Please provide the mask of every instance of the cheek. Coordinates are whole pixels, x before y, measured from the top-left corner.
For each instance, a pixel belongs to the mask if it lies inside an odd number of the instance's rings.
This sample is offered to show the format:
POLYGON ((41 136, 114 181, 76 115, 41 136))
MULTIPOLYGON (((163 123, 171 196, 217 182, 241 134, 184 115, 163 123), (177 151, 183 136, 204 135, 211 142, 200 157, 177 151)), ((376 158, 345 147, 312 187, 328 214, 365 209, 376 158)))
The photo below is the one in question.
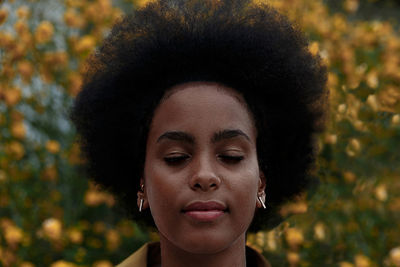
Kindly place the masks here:
POLYGON ((174 204, 171 202, 178 193, 177 179, 172 179, 161 165, 153 162, 152 160, 152 164, 145 165, 144 177, 147 189, 146 194, 149 204, 152 215, 157 223, 157 218, 163 216, 168 216, 168 211, 174 204))
POLYGON ((234 198, 237 199, 243 208, 244 209, 248 209, 253 210, 253 207, 255 207, 259 181, 259 176, 258 165, 252 164, 254 166, 250 166, 242 168, 241 171, 236 174, 234 179, 231 180, 231 188, 227 189, 232 192, 236 192, 234 198))
POLYGON ((259 176, 258 164, 253 164, 256 165, 252 168, 247 169, 246 173, 245 174, 247 177, 247 179, 243 179, 242 184, 243 188, 245 188, 248 190, 244 190, 244 196, 242 196, 248 200, 247 204, 249 205, 249 209, 253 210, 255 209, 257 196, 259 181, 260 177, 259 176))

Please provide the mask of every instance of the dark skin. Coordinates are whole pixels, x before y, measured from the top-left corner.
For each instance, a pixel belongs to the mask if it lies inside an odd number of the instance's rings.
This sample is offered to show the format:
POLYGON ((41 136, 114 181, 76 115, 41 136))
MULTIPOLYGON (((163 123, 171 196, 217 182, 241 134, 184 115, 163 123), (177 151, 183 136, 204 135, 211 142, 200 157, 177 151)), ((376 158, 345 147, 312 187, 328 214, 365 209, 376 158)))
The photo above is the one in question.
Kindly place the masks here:
POLYGON ((215 83, 193 82, 171 88, 155 111, 147 140, 144 176, 140 181, 144 186, 144 192, 138 192, 138 206, 143 198, 143 209, 149 208, 159 231, 161 248, 161 261, 163 267, 195 266, 239 266, 246 266, 245 251, 245 242, 246 232, 253 218, 255 210, 263 207, 256 197, 260 196, 265 202, 265 178, 258 165, 256 146, 257 133, 251 116, 242 97, 234 90, 215 83), (212 201, 224 207, 223 211, 195 211, 193 216, 184 208, 193 203, 207 203, 212 201))

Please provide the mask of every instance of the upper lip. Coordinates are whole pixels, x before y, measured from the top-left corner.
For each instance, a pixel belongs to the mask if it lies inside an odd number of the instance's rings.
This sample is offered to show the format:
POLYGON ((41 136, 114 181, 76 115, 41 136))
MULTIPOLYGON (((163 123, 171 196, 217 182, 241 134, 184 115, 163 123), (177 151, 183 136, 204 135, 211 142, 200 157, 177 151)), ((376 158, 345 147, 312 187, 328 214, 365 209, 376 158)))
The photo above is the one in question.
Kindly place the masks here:
POLYGON ((217 201, 194 201, 196 202, 191 202, 187 205, 185 206, 183 210, 184 212, 191 211, 200 211, 215 210, 219 210, 224 211, 228 208, 222 203, 217 201))

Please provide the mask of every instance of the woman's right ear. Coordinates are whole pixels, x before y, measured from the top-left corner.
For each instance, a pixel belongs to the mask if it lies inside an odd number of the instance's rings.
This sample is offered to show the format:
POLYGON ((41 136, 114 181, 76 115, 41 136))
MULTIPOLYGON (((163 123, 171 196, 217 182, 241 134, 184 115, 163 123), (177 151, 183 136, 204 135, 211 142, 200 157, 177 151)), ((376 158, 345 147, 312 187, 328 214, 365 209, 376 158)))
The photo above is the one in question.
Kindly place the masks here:
POLYGON ((148 202, 146 197, 145 190, 144 181, 142 177, 140 180, 140 190, 138 190, 137 195, 137 204, 140 212, 148 207, 148 202))

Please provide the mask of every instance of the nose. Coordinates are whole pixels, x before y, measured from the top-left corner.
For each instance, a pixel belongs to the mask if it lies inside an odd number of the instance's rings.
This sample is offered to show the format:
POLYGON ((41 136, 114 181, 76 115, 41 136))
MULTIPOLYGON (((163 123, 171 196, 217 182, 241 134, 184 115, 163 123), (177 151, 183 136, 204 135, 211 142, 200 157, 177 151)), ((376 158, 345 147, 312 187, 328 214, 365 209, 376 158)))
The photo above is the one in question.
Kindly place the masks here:
POLYGON ((204 156, 204 157, 198 159, 193 162, 193 172, 190 179, 190 187, 194 190, 200 190, 205 192, 211 190, 216 190, 221 185, 221 180, 215 169, 214 165, 212 161, 211 157, 204 156))

